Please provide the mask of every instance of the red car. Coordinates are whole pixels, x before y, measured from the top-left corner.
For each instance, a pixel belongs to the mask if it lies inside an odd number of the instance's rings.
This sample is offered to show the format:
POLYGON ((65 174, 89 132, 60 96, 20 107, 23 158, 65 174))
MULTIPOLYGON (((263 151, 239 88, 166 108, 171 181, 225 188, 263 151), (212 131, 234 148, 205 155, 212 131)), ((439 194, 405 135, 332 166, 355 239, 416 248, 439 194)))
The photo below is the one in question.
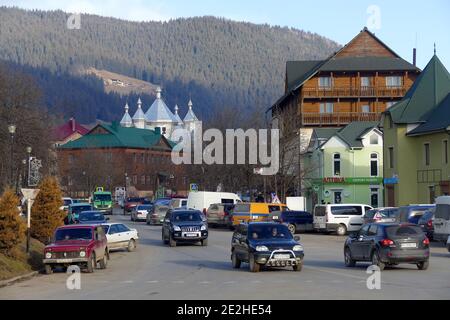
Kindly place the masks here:
POLYGON ((128 213, 132 212, 135 207, 145 202, 145 198, 128 198, 125 203, 124 208, 124 214, 128 212, 128 213))
POLYGON ((44 258, 43 262, 45 266, 45 270, 46 274, 51 274, 56 267, 63 267, 67 268, 71 265, 78 265, 81 269, 85 269, 88 273, 92 273, 98 264, 101 269, 106 269, 109 258, 109 250, 107 244, 107 239, 103 229, 100 225, 96 226, 86 225, 72 225, 58 228, 55 232, 53 243, 45 247, 44 252, 44 258))

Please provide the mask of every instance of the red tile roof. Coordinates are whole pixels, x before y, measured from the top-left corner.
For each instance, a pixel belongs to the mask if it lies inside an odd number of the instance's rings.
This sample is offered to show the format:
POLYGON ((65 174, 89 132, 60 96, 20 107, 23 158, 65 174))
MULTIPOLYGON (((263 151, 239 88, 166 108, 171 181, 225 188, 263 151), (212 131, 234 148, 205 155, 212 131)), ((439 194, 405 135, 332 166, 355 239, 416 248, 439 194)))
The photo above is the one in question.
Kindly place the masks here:
POLYGON ((55 141, 63 141, 76 132, 82 135, 86 135, 89 131, 88 129, 76 122, 77 121, 73 118, 72 117, 69 121, 62 125, 53 129, 52 135, 52 139, 55 141))

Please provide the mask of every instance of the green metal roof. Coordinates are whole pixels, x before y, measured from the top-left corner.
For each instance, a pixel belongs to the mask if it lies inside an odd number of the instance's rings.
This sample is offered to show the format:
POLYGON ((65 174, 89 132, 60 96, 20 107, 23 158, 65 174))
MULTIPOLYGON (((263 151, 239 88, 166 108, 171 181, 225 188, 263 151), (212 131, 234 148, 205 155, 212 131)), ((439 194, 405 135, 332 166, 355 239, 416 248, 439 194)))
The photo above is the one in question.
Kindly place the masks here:
POLYGON ((328 140, 340 130, 340 128, 315 128, 314 130, 315 134, 318 139, 324 139, 328 140))
POLYGON ((145 129, 129 128, 123 127, 115 123, 111 125, 102 123, 93 128, 89 133, 79 139, 68 143, 60 147, 62 149, 74 149, 97 148, 121 148, 144 149, 148 149, 171 150, 174 144, 173 142, 168 140, 163 136, 152 130, 145 129), (109 133, 94 133, 95 130, 100 127, 107 131, 109 133), (169 146, 165 147, 158 146, 161 140, 169 146))
POLYGON ((371 130, 378 127, 379 122, 352 122, 337 132, 336 135, 346 143, 348 144, 350 148, 363 148, 362 140, 362 136, 371 130))
POLYGON ((402 100, 387 110, 384 114, 389 114, 392 118, 393 122, 399 124, 410 124, 426 122, 432 113, 450 92, 450 75, 437 56, 435 54, 429 63, 402 100))
POLYGON ((426 122, 421 125, 407 134, 410 136, 415 135, 427 134, 435 132, 447 131, 450 126, 450 92, 441 102, 436 108, 429 112, 426 122))

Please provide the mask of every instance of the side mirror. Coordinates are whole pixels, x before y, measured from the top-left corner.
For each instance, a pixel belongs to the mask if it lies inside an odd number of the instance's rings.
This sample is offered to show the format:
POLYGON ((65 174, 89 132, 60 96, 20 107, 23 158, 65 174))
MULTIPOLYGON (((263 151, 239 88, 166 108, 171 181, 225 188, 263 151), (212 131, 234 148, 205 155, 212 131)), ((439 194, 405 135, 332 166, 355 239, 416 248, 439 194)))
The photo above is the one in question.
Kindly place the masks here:
POLYGON ((301 238, 299 237, 301 236, 294 236, 294 240, 298 242, 299 242, 301 238))

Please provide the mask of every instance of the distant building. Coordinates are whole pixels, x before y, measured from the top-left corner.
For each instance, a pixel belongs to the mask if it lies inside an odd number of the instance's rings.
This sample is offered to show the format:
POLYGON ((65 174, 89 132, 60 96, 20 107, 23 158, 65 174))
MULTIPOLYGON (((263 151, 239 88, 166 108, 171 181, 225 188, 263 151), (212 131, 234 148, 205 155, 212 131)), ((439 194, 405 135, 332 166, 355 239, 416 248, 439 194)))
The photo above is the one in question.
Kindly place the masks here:
POLYGON ((401 101, 386 111, 383 118, 384 141, 384 170, 386 199, 389 206, 398 206, 419 203, 434 203, 437 196, 450 194, 450 156, 449 152, 450 136, 450 74, 435 54, 420 76, 401 101))
POLYGON ((88 129, 82 125, 76 122, 75 118, 70 118, 70 120, 62 125, 57 127, 53 129, 51 137, 53 143, 56 147, 64 144, 68 142, 76 140, 88 133, 88 129))
POLYGON ((383 134, 378 128, 378 122, 353 122, 343 128, 314 128, 311 143, 305 156, 305 180, 308 210, 312 210, 315 205, 322 203, 342 204, 349 203, 357 203, 368 204, 374 207, 383 206, 383 134))

